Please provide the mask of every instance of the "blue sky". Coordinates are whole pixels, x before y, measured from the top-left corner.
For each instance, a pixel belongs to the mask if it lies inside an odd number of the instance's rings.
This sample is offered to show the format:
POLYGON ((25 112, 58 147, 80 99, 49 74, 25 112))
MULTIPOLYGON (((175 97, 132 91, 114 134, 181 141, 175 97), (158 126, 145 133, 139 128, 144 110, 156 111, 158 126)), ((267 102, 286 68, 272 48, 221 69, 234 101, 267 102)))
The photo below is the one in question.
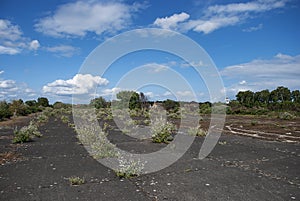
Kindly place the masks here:
POLYGON ((205 85, 193 69, 180 58, 164 52, 154 51, 144 51, 131 54, 116 61, 104 75, 97 75, 79 74, 79 69, 92 50, 107 39, 121 33, 135 29, 150 28, 161 28, 173 30, 191 38, 204 48, 216 65, 223 80, 227 96, 233 98, 238 91, 249 89, 255 91, 266 89, 272 90, 281 85, 288 87, 292 90, 300 89, 300 28, 298 19, 300 19, 300 2, 296 0, 274 0, 230 1, 212 0, 208 1, 194 0, 176 1, 172 0, 156 1, 98 1, 94 0, 90 1, 49 0, 45 1, 31 0, 24 1, 14 0, 1 0, 0 5, 0 100, 10 100, 20 98, 27 100, 43 96, 48 97, 51 102, 60 101, 71 102, 72 93, 81 94, 90 93, 91 98, 96 95, 100 95, 110 99, 112 94, 123 88, 115 86, 123 75, 138 67, 144 67, 159 73, 166 69, 172 69, 179 73, 187 79, 193 87, 193 91, 183 89, 179 87, 171 91, 157 86, 148 86, 141 89, 151 100, 160 100, 176 97, 181 100, 193 100, 192 93, 196 94, 197 101, 208 101, 208 91, 205 85))

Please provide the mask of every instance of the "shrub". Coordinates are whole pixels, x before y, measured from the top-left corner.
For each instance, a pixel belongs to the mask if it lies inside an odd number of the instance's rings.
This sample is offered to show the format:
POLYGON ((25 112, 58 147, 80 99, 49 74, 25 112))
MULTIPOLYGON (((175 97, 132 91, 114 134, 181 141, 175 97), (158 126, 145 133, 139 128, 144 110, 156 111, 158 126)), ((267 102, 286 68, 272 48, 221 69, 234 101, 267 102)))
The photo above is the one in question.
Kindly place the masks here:
POLYGON ((139 176, 142 171, 144 167, 144 165, 139 159, 138 161, 130 160, 126 159, 122 157, 120 157, 119 160, 119 168, 117 172, 116 170, 116 175, 121 178, 130 178, 135 176, 139 176))
POLYGON ((9 109, 9 104, 5 101, 0 101, 0 121, 5 119, 6 118, 10 118, 12 115, 12 113, 9 109))
POLYGON ((49 119, 48 116, 47 116, 43 113, 41 114, 40 114, 35 118, 37 122, 37 123, 41 124, 42 123, 46 123, 48 120, 49 119))
POLYGON ((196 127, 190 127, 188 130, 188 134, 192 136, 205 136, 207 135, 207 131, 206 131, 200 127, 202 126, 200 125, 196 127))
POLYGON ((22 126, 21 130, 19 130, 15 129, 14 133, 15 135, 12 141, 14 143, 22 143, 31 141, 32 139, 28 131, 27 133, 24 129, 22 131, 22 128, 25 128, 23 127, 22 126))
POLYGON ((156 119, 151 127, 152 138, 152 142, 157 143, 168 143, 173 140, 173 137, 171 135, 173 131, 174 133, 175 127, 172 123, 168 122, 165 122, 161 117, 160 119, 156 119))
POLYGON ((70 121, 68 116, 62 115, 61 117, 61 121, 66 124, 70 122, 70 121))
POLYGON ((15 135, 13 139, 13 143, 22 143, 31 141, 33 137, 41 137, 42 135, 38 129, 38 126, 32 121, 31 120, 28 126, 25 126, 23 127, 19 130, 15 129, 14 133, 15 135))
POLYGON ((288 112, 282 112, 284 113, 280 113, 278 117, 279 118, 283 120, 291 120, 295 118, 296 117, 292 114, 288 112))
POLYGON ((69 178, 68 177, 70 184, 71 185, 80 185, 85 183, 85 179, 83 178, 73 176, 69 178))

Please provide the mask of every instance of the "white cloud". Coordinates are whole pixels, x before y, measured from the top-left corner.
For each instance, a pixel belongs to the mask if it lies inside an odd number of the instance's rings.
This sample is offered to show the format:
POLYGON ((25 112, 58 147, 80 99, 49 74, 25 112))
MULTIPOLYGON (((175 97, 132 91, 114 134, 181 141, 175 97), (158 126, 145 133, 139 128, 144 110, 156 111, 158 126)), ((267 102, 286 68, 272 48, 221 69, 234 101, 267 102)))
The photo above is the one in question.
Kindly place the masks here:
MULTIPOLYGON (((4 79, 0 80, 0 100, 9 100, 20 98, 27 100, 25 99, 31 98, 31 97, 36 95, 34 91, 35 90, 30 89, 25 83, 19 83, 14 80, 2 80, 4 79)), ((0 71, 0 75, 2 71, 0 71)))
POLYGON ((123 90, 120 88, 115 87, 115 88, 110 89, 106 89, 102 90, 101 96, 110 96, 115 95, 119 92, 123 90))
POLYGON ((13 55, 20 53, 22 51, 18 48, 11 47, 7 47, 0 45, 0 54, 4 54, 13 55))
POLYGON ((251 90, 255 91, 265 89, 273 89, 279 86, 285 86, 291 89, 299 88, 300 84, 300 55, 293 56, 281 54, 278 54, 272 58, 268 60, 264 60, 260 59, 254 60, 247 63, 240 64, 226 67, 221 72, 223 79, 233 84, 227 87, 227 93, 231 93, 236 94, 238 91, 251 90), (244 80, 240 82, 236 80, 244 80))
POLYGON ((243 81, 239 82, 240 85, 243 85, 247 83, 245 80, 241 80, 243 81))
POLYGON ((259 24, 259 25, 247 28, 242 30, 244 32, 250 32, 257 31, 263 28, 263 24, 259 24))
POLYGON ((62 5, 51 15, 41 19, 35 25, 36 30, 45 34, 56 37, 73 36, 81 37, 86 35, 89 31, 99 35, 105 32, 115 32, 124 29, 131 22, 132 14, 138 10, 139 10, 140 4, 135 4, 131 6, 122 3, 116 2, 105 3, 97 1, 79 1, 75 2, 69 3, 62 5))
POLYGON ((32 40, 32 41, 28 38, 24 37, 22 32, 19 26, 17 25, 13 25, 9 20, 1 19, 0 20, 0 55, 3 54, 13 55, 21 53, 23 49, 36 50, 40 47, 38 40, 32 40))
MULTIPOLYGON (((234 3, 222 5, 218 5, 208 6, 207 10, 203 16, 197 19, 191 19, 190 15, 186 13, 176 14, 169 17, 161 18, 157 18, 153 24, 158 27, 177 30, 182 32, 186 32, 192 30, 196 32, 201 32, 207 34, 212 32, 223 27, 232 26, 242 23, 251 18, 256 14, 284 7, 288 0, 257 0, 252 2, 242 3, 234 3)), ((254 31, 262 28, 262 24, 257 27, 253 27, 245 30, 246 31, 254 31)))
POLYGON ((4 71, 2 70, 0 70, 0 75, 4 73, 4 71))
POLYGON ((149 64, 145 64, 139 67, 148 68, 148 72, 151 73, 157 73, 168 70, 169 67, 168 66, 164 64, 152 63, 147 63, 149 64))
POLYGON ((19 27, 20 26, 14 25, 10 22, 10 21, 2 19, 0 19, 0 37, 1 39, 5 39, 13 41, 15 41, 21 38, 23 33, 22 32, 19 27))
POLYGON ((175 14, 169 17, 162 18, 158 18, 154 21, 154 25, 158 26, 162 28, 167 29, 176 28, 178 23, 185 21, 190 17, 190 15, 184 12, 183 12, 179 14, 175 14))
POLYGON ((57 53, 55 54, 60 55, 66 57, 71 57, 75 54, 78 53, 79 49, 72 46, 66 45, 60 45, 56 46, 50 47, 45 48, 47 52, 48 51, 53 53, 57 53))
POLYGON ((108 84, 108 80, 99 76, 95 76, 88 74, 76 74, 72 79, 66 80, 62 80, 60 79, 53 82, 49 83, 43 87, 43 91, 44 93, 48 93, 56 95, 70 95, 75 94, 79 95, 84 94, 94 93, 96 86, 101 85, 106 85, 108 84))
POLYGON ((40 46, 40 44, 38 40, 33 40, 30 42, 29 49, 33 50, 37 50, 40 46))

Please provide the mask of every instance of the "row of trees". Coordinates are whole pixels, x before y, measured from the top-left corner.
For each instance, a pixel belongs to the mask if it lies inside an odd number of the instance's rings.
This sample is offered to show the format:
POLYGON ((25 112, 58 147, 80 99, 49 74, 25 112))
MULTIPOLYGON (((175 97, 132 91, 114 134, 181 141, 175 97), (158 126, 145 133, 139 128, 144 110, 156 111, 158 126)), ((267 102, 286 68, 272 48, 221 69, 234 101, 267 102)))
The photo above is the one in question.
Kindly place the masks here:
POLYGON ((94 107, 98 109, 101 108, 106 108, 112 106, 120 108, 139 109, 146 108, 149 106, 149 102, 147 98, 144 94, 143 92, 139 93, 132 91, 121 91, 116 95, 117 99, 112 102, 108 102, 102 97, 96 98, 91 100, 90 104, 94 106, 94 107))
MULTIPOLYGON (((280 86, 275 89, 271 91, 267 90, 268 89, 255 92, 249 90, 247 91, 240 91, 236 96, 236 100, 233 100, 228 104, 227 111, 230 114, 266 114, 271 111, 291 111, 296 114, 296 113, 300 113, 300 94, 299 90, 290 91, 287 87, 280 86)), ((107 102, 103 97, 96 98, 92 100, 90 104, 98 108, 104 108, 112 106, 114 107, 134 109, 145 109, 149 108, 149 106, 154 104, 154 101, 149 101, 147 97, 142 93, 138 93, 133 91, 121 91, 116 95, 117 99, 111 102, 107 102)), ((176 112, 180 107, 180 102, 168 99, 163 101, 157 101, 160 105, 164 107, 167 111, 172 111, 176 112)), ((208 102, 199 103, 199 108, 202 113, 210 113, 211 109, 212 103, 208 102)))
POLYGON ((300 92, 299 90, 295 90, 291 92, 288 88, 281 86, 279 87, 278 87, 274 90, 270 92, 268 89, 256 92, 253 92, 249 90, 247 91, 241 91, 236 95, 237 101, 244 106, 249 107, 258 106, 256 105, 263 106, 274 103, 280 103, 289 102, 300 103, 300 92))
POLYGON ((0 101, 0 121, 4 119, 9 118, 12 116, 22 116, 40 111, 42 111, 43 108, 51 106, 49 104, 49 103, 48 99, 44 97, 41 97, 36 100, 29 100, 25 102, 21 99, 17 100, 14 100, 10 102, 2 101, 0 101))

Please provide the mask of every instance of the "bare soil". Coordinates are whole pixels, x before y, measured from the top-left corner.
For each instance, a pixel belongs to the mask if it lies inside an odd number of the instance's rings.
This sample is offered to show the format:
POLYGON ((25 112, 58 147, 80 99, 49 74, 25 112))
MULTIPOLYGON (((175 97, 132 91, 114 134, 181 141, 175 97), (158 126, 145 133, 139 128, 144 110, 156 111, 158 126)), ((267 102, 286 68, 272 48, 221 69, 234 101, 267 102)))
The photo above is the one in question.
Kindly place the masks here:
MULTIPOLYGON (((120 200, 170 200, 174 201, 219 200, 300 200, 300 163, 299 128, 300 122, 299 118, 292 120, 280 120, 276 118, 249 116, 234 116, 228 115, 222 136, 212 153, 202 161, 197 158, 204 137, 196 137, 195 141, 182 158, 172 165, 160 171, 128 179, 120 179, 108 168, 93 159, 79 142, 73 129, 64 124, 60 120, 50 119, 48 123, 40 127, 43 138, 35 138, 32 142, 16 145, 11 143, 14 125, 26 125, 30 119, 0 126, 0 200, 120 200), (85 179, 85 184, 72 187, 67 179, 72 176, 78 176, 85 179)), ((123 149, 134 151, 141 153, 152 152, 161 148, 166 145, 153 143, 149 140, 136 140, 114 129, 108 137, 110 141, 123 149)), ((200 124, 206 129, 209 125, 209 117, 204 117, 200 124)))

